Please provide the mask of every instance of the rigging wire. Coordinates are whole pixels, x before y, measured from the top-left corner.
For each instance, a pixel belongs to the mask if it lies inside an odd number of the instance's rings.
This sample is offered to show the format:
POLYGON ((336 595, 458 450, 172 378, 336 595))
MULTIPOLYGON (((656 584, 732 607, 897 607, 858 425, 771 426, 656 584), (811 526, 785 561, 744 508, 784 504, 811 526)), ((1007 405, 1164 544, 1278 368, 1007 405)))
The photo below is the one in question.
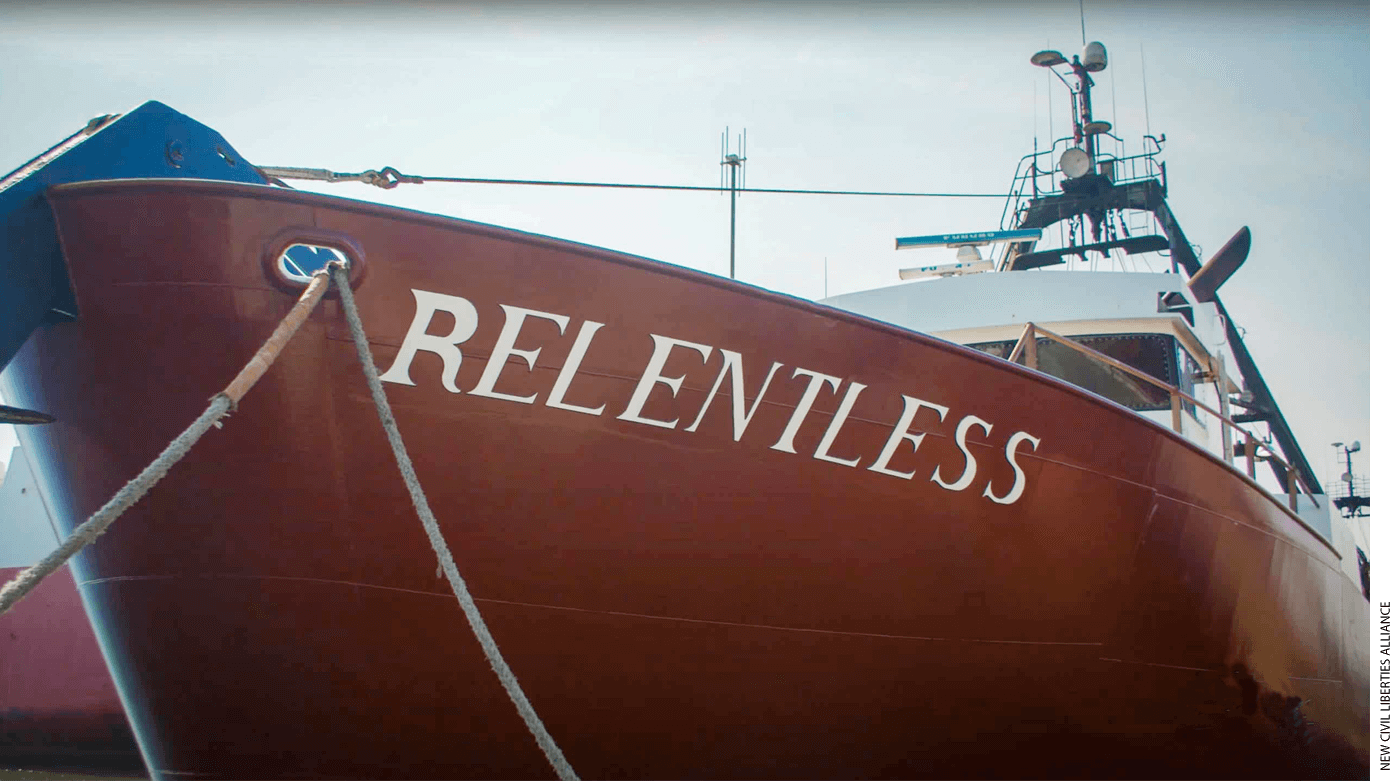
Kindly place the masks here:
MULTIPOLYGON (((322 181, 333 183, 355 181, 391 189, 402 183, 445 183, 570 187, 711 192, 729 192, 729 187, 638 183, 564 181, 560 180, 501 179, 474 177, 420 176, 402 174, 390 166, 378 171, 368 170, 358 174, 332 172, 325 169, 262 166, 258 169, 271 179, 289 178, 322 181)), ((742 188, 742 193, 895 197, 955 198, 1006 198, 1006 193, 962 193, 773 188, 742 188)))
POLYGON ((1145 121, 1147 135, 1151 136, 1150 111, 1150 107, 1147 90, 1145 68, 1145 48, 1140 40, 1140 59, 1142 75, 1145 121))
MULTIPOLYGON (((1051 77, 1053 71, 1047 67, 1046 71, 1047 89, 1047 127, 1049 135, 1049 147, 1052 155, 1056 141, 1054 130, 1053 114, 1054 110, 1053 105, 1053 91, 1051 77)), ((1047 38, 1046 50, 1050 49, 1050 40, 1047 38)))
MULTIPOLYGON (((1108 79, 1110 87, 1110 99, 1114 130, 1119 134, 1123 133, 1119 124, 1116 109, 1116 78, 1111 72, 1108 79)), ((1120 158, 1125 156, 1124 145, 1124 140, 1121 138, 1117 138, 1117 144, 1118 154, 1120 158)))

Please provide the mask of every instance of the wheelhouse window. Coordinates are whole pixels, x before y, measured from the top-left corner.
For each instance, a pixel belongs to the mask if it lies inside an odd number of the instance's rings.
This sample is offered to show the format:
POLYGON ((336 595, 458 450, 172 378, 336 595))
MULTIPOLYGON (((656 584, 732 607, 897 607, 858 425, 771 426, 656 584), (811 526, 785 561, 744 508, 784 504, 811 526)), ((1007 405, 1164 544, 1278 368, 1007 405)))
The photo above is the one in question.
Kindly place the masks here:
MULTIPOLYGON (((1037 369, 1135 410, 1170 410, 1171 395, 1165 390, 1048 339, 1039 338, 1036 345, 1037 369)), ((1188 394, 1194 395, 1195 378, 1200 376, 1199 370, 1171 336, 1160 334, 1115 334, 1111 335, 1070 337, 1071 340, 1111 357, 1171 386, 1183 388, 1188 394)), ((967 345, 997 357, 1006 358, 1014 348, 1016 341, 1000 341, 967 345)), ((1187 404, 1182 406, 1195 416, 1194 405, 1187 404)))

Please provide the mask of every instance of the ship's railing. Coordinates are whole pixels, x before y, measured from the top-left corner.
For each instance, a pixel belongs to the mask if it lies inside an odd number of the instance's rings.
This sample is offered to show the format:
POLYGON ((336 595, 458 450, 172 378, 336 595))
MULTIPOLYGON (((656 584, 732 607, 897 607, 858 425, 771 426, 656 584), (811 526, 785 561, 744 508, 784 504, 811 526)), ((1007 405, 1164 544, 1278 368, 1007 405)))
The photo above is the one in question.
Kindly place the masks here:
POLYGON ((1369 497, 1369 479, 1364 476, 1353 475, 1351 481, 1343 480, 1329 482, 1326 487, 1326 491, 1328 498, 1333 500, 1341 498, 1356 497, 1369 497))
MULTIPOLYGON (((1270 461, 1282 467, 1287 475, 1289 506, 1296 514, 1298 507, 1298 494, 1301 488, 1316 508, 1321 506, 1318 501, 1302 484, 1298 471, 1266 443, 1231 419, 1228 413, 1213 408, 1178 388, 1103 353, 1069 339, 1028 321, 1007 359, 1037 370, 1036 339, 1042 337, 1170 393, 1173 431, 1182 434, 1182 412, 1187 406, 1201 409, 1218 419, 1221 423, 1222 459, 1233 466, 1235 457, 1242 455, 1246 460, 1248 477, 1257 480, 1255 462, 1270 461), (1243 437, 1242 442, 1237 442, 1231 432, 1236 432, 1243 437), (1268 455, 1259 455, 1261 450, 1268 455)), ((1223 364, 1212 357, 1209 375, 1215 382, 1223 407, 1228 408, 1228 395, 1223 364)))
POLYGON ((1018 162, 1012 179, 999 223, 1001 230, 1011 230, 1019 224, 1021 209, 1026 200, 1025 191, 1028 187, 1033 189, 1033 197, 1038 197, 1038 181, 1043 172, 1038 171, 1038 162, 1044 153, 1034 152, 1022 157, 1018 162))
MULTIPOLYGON (((1021 219, 1031 200, 1060 193, 1060 184, 1066 177, 1058 169, 1059 156, 1066 150, 1077 145, 1073 137, 1063 137, 1055 141, 1049 149, 1036 151, 1021 158, 1013 175, 1000 223, 1001 230, 1010 230, 1020 226, 1021 219)), ((1162 139, 1151 136, 1143 136, 1143 152, 1135 155, 1120 156, 1100 151, 1093 164, 1094 172, 1106 176, 1117 185, 1152 180, 1160 181, 1165 191, 1167 181, 1165 163, 1156 157, 1161 151, 1162 139)), ((1123 146, 1123 140, 1110 132, 1097 136, 1100 146, 1123 146)))
POLYGON ((1326 487, 1327 496, 1345 517, 1369 517, 1369 511, 1362 513, 1362 508, 1369 508, 1370 504, 1369 478, 1348 473, 1343 480, 1331 482, 1326 487), (1345 479, 1350 476, 1350 480, 1345 479))

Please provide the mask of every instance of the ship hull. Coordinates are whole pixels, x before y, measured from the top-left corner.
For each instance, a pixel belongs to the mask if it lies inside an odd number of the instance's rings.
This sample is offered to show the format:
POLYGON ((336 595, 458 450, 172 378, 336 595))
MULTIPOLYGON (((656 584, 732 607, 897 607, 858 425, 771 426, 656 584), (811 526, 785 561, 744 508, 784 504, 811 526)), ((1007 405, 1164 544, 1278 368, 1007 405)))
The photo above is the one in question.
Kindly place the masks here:
MULTIPOLYGON (((95 773, 129 776, 141 774, 143 762, 84 609, 73 577, 66 567, 41 583, 27 598, 0 617, 0 768, 95 773)), ((18 576, 24 568, 0 568, 0 584, 18 576)))
MULTIPOLYGON (((6 399, 59 417, 23 440, 60 525, 80 523, 178 434, 253 353, 294 299, 267 269, 290 238, 343 247, 357 259, 357 300, 403 436, 455 559, 526 694, 583 777, 1325 776, 1365 774, 1365 600, 1342 573, 1340 556, 1256 485, 1171 432, 1052 379, 932 338, 664 264, 511 231, 311 195, 208 182, 65 185, 50 192, 80 317, 36 332, 3 375, 6 399)), ((233 414, 83 556, 84 588, 153 773, 174 777, 546 777, 550 770, 496 681, 437 567, 380 428, 337 300, 328 300, 233 414)))

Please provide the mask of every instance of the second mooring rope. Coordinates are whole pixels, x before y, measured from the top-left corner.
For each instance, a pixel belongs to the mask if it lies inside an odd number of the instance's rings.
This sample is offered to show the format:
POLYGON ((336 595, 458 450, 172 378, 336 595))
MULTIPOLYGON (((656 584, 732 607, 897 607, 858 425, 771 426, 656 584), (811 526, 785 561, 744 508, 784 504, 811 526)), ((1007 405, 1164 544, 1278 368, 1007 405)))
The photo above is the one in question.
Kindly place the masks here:
POLYGON ((459 604, 497 677, 559 778, 565 781, 578 781, 577 775, 537 714, 497 646, 462 578, 436 520, 431 511, 399 432, 372 357, 343 264, 330 263, 332 278, 337 287, 356 348, 375 406, 416 511, 437 557, 440 569, 445 573, 459 604))
MULTIPOLYGON (((59 548, 0 588, 0 616, 103 532, 184 457, 209 428, 219 425, 219 419, 235 410, 239 401, 270 367, 328 289, 327 269, 316 272, 300 299, 250 361, 224 390, 212 399, 207 409, 152 462, 84 523, 75 529, 59 548)), ((343 263, 328 264, 329 273, 338 288, 362 368, 381 421, 413 503, 438 560, 440 571, 445 572, 459 603, 494 672, 561 781, 578 781, 578 777, 534 710, 491 635, 460 574, 428 504, 399 433, 370 352, 343 263)))

